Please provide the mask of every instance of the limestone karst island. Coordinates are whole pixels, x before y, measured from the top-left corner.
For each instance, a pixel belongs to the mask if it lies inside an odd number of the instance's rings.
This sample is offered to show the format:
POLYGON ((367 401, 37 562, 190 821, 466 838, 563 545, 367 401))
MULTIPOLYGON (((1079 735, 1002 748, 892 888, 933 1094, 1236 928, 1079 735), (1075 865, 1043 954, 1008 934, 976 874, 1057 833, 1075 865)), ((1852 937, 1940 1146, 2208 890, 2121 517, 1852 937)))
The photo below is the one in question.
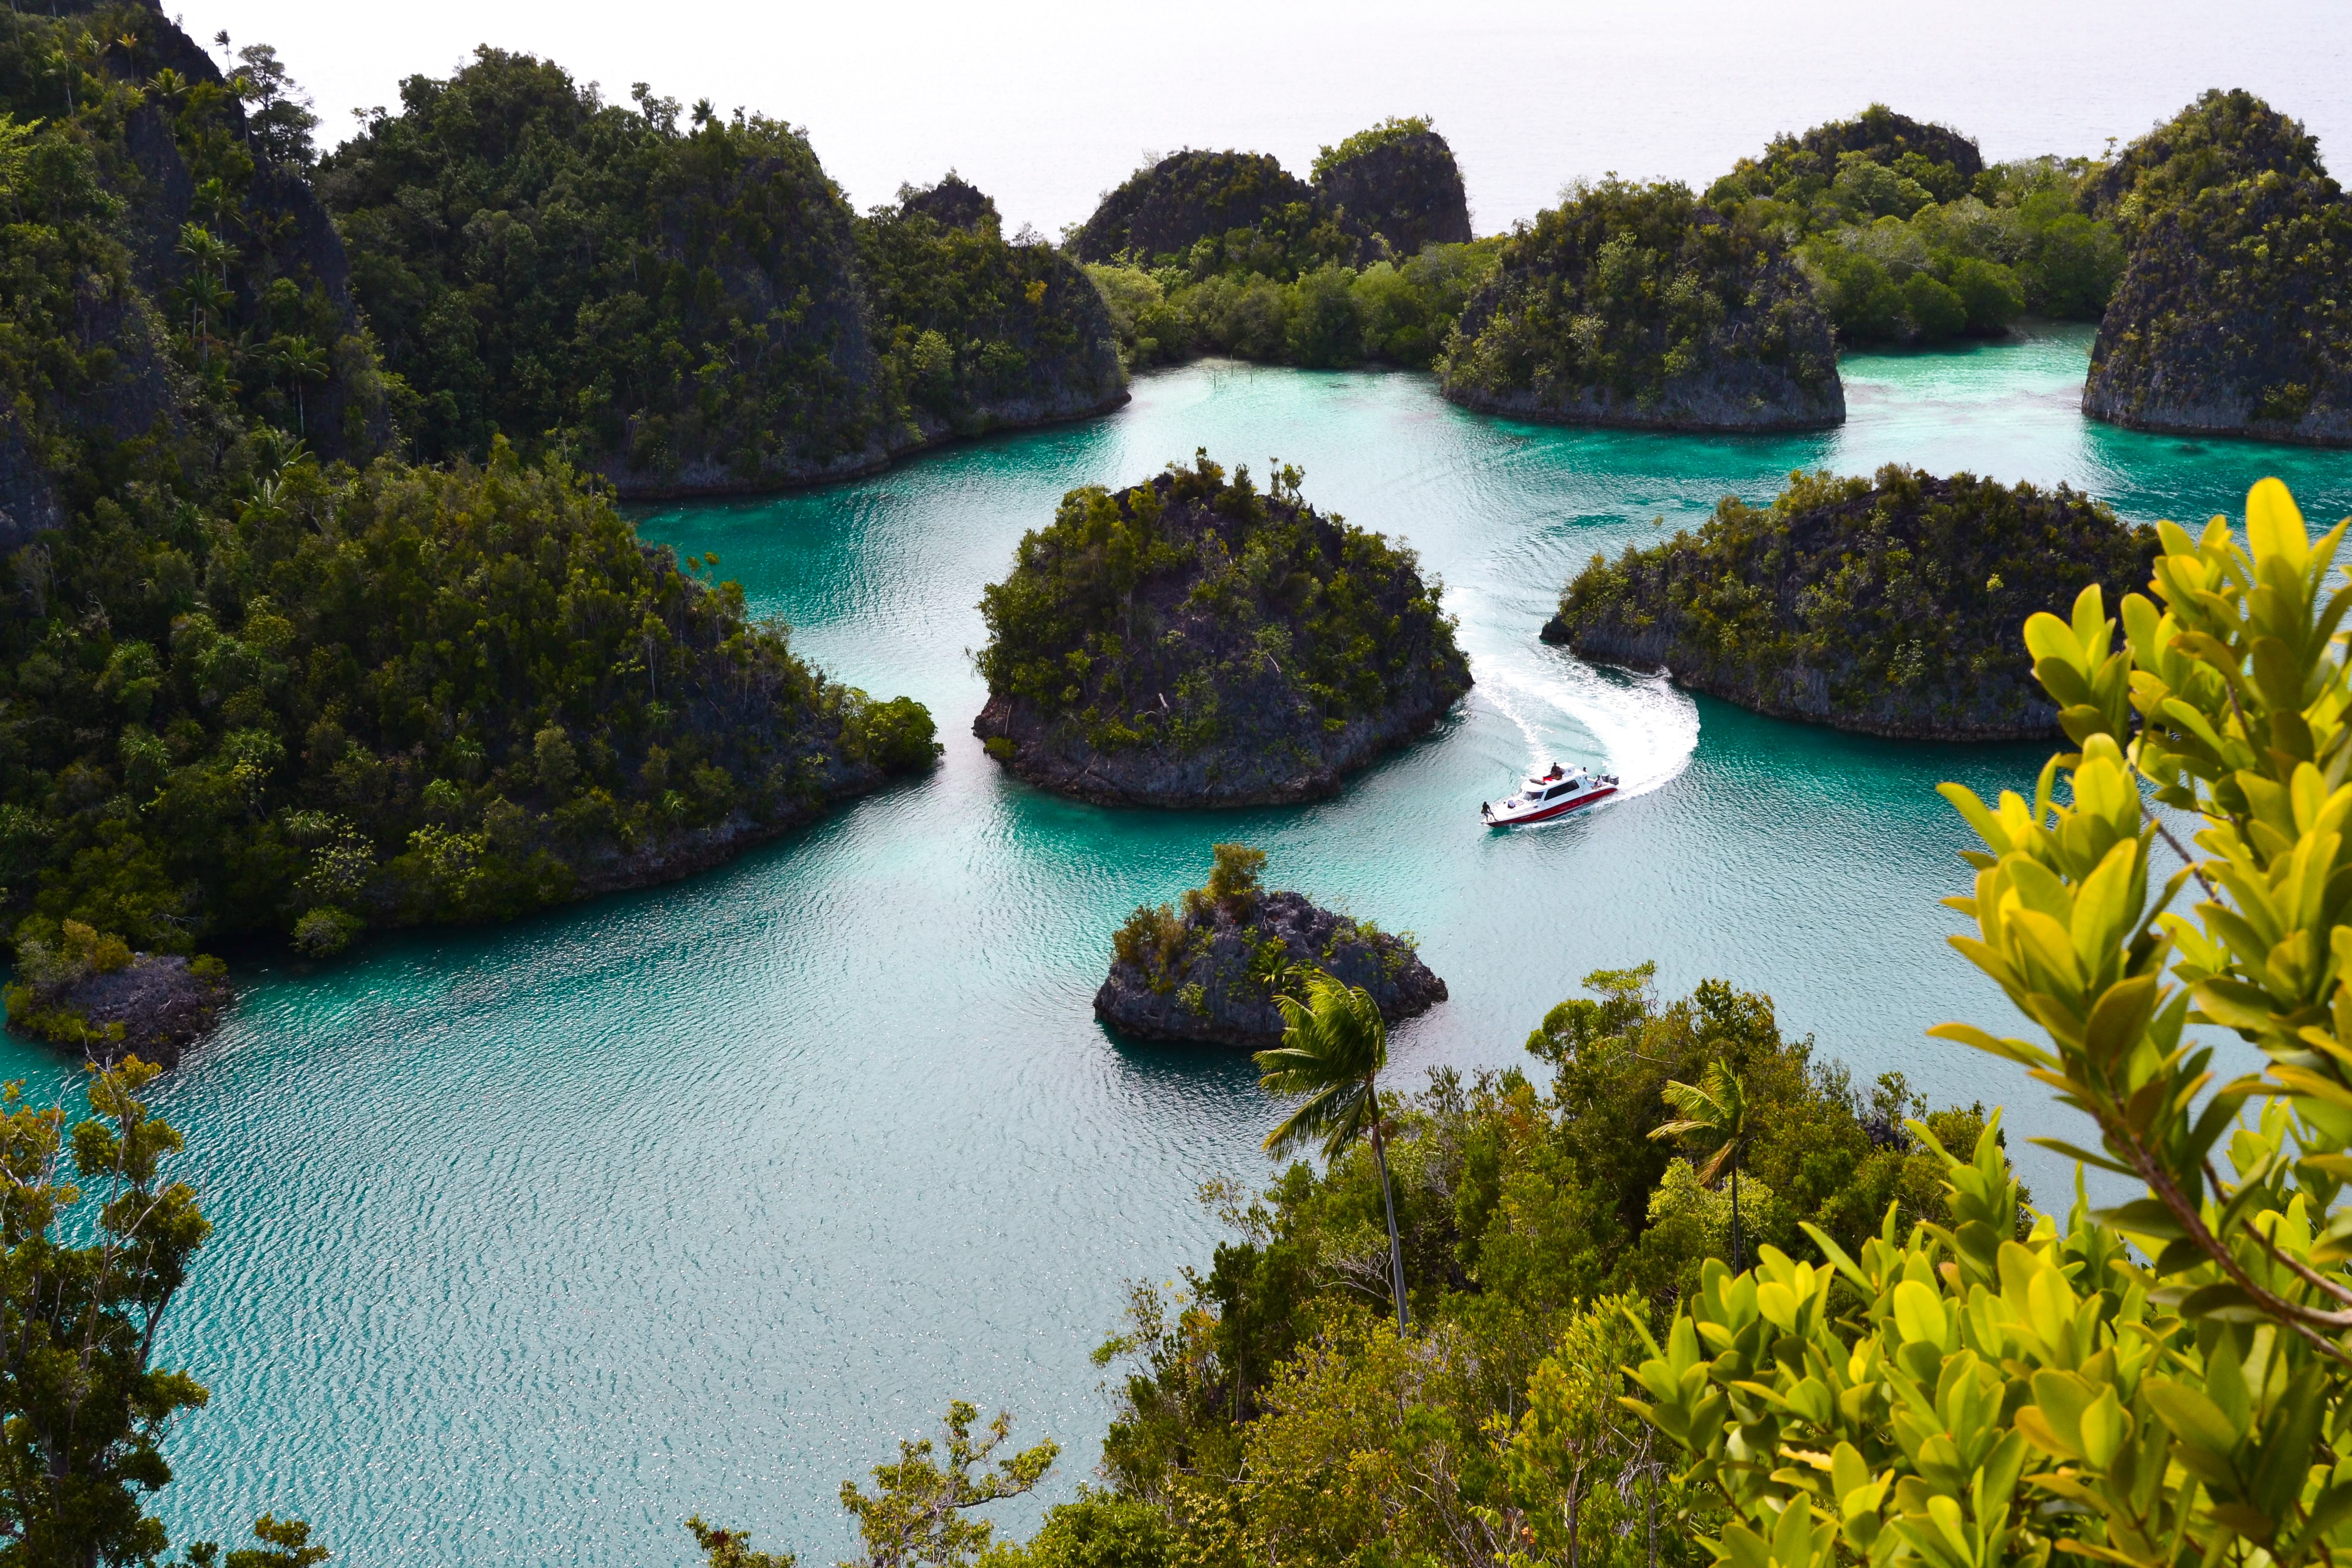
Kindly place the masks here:
POLYGON ((2189 22, 2102 0, 2017 28, 1969 13, 1665 1, 1635 17, 1521 4, 1370 13, 1317 1, 1239 12, 752 6, 278 8, 247 0, 17 0, 0 28, 0 1568, 2328 1568, 2352 1559, 2352 252, 2343 16, 2310 0, 2189 22))

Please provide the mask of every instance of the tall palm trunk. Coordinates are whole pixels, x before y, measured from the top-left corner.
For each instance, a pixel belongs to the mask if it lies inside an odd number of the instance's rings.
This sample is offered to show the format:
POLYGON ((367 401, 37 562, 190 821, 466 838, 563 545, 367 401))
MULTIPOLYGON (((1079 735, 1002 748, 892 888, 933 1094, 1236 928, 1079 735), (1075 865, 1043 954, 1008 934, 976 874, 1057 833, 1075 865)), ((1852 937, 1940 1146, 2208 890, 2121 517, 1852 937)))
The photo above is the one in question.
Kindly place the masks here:
POLYGON ((1739 1218, 1738 1163, 1735 1158, 1731 1170, 1731 1267, 1735 1273, 1741 1271, 1742 1266, 1741 1237, 1739 1218))
POLYGON ((1373 1149, 1381 1181, 1391 1261, 1391 1285, 1401 1335, 1409 1331, 1409 1318, 1400 1242, 1392 1193, 1387 1163, 1376 1089, 1368 1089, 1372 1110, 1371 1131, 1373 1149))

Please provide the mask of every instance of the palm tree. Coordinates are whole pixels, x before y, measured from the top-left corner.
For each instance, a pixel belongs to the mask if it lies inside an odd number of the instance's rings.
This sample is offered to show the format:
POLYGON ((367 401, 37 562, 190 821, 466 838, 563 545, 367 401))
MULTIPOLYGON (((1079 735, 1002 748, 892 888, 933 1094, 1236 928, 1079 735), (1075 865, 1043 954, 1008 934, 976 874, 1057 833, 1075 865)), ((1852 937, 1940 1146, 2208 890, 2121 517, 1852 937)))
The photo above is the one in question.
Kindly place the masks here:
POLYGON ((1410 1324, 1393 1194, 1387 1164, 1376 1079, 1385 1063, 1385 1024, 1370 994, 1317 971, 1307 978, 1305 1001, 1286 995, 1276 998, 1286 1023, 1283 1045, 1255 1056, 1263 1090, 1284 1099, 1306 1099, 1265 1140, 1263 1147, 1275 1154, 1286 1154, 1318 1139, 1327 1162, 1336 1160, 1349 1145, 1369 1132, 1381 1182, 1391 1254, 1391 1283, 1401 1334, 1410 1324))
POLYGON ((1752 1131, 1741 1080, 1720 1058, 1708 1067, 1703 1088, 1669 1079, 1663 1095, 1680 1115, 1649 1132, 1650 1139, 1677 1138, 1695 1133, 1710 1134, 1722 1140, 1696 1176, 1702 1184, 1710 1185, 1728 1168, 1731 1195, 1731 1265, 1736 1273, 1742 1268, 1738 1205, 1738 1159, 1752 1131))
POLYGON ((226 266, 231 253, 224 241, 199 224, 184 223, 176 249, 192 259, 193 272, 187 286, 191 312, 191 338, 200 349, 200 363, 207 363, 211 325, 216 315, 224 313, 234 300, 226 285, 226 266))
POLYGON ((282 352, 281 362, 296 390, 298 408, 298 431, 307 436, 304 388, 308 384, 326 379, 330 367, 323 352, 316 342, 305 336, 296 336, 288 341, 282 352))

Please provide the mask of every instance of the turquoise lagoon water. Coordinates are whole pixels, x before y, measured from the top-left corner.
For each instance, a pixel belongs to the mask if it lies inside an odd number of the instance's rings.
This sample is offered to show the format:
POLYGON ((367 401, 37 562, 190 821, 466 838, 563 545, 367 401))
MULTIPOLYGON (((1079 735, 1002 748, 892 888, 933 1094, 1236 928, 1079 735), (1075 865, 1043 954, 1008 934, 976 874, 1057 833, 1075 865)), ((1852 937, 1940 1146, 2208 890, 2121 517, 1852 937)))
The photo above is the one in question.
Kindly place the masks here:
MULTIPOLYGON (((1589 970, 1656 958, 1666 994, 1714 975, 1773 994, 1784 1024, 1866 1076, 1896 1068, 1937 1100, 2020 1099, 2012 1126, 2049 1131, 2055 1115, 2010 1070, 1921 1037, 1947 1016, 1998 1017, 2000 1000, 1943 946, 1963 833, 1930 791, 1944 777, 1989 791, 2031 779, 2032 748, 1887 744, 1775 721, 1570 660, 1535 637, 1563 578, 1585 558, 1697 520, 1724 493, 1764 500, 1793 467, 1863 471, 1892 459, 2083 487, 2136 520, 2233 510, 2258 474, 2281 472, 2316 515, 2352 511, 2352 464, 2341 455, 2137 436, 2086 425, 2075 411, 2088 339, 2055 331, 2011 346, 1847 362, 1851 423, 1820 437, 1729 439, 1569 431, 1496 423, 1444 405, 1424 377, 1201 365, 1145 378, 1114 417, 946 451, 861 483, 755 502, 667 510, 644 519, 649 536, 709 552, 840 678, 929 704, 948 748, 940 769, 707 877, 503 929, 387 941, 350 963, 252 973, 232 1021, 163 1090, 217 1226, 166 1337, 215 1397, 173 1435, 175 1536, 277 1509, 310 1516, 343 1561, 406 1564, 684 1563, 690 1510, 824 1561, 848 1545, 835 1489, 962 1395, 1065 1444, 1056 1497, 1087 1475, 1108 1410, 1087 1352, 1116 1321, 1125 1282, 1206 1259, 1215 1231, 1192 1192, 1210 1174, 1264 1175, 1257 1142, 1272 1119, 1240 1057, 1118 1044, 1089 1015, 1110 931, 1128 910, 1197 881, 1213 839, 1241 837, 1268 848, 1273 879, 1418 935, 1453 999, 1397 1034, 1400 1075, 1513 1063, 1528 1029, 1589 970), (978 593, 1070 486, 1129 482, 1203 444, 1224 461, 1298 463, 1313 500, 1412 542, 1446 584, 1478 686, 1441 733, 1311 807, 1213 815, 1096 810, 1008 783, 971 740, 978 593), (1531 762, 1556 756, 1613 767, 1632 797, 1557 827, 1490 837, 1474 813, 1531 762)), ((13 1044, 8 1069, 57 1075, 55 1063, 13 1044)), ((2062 1173, 2029 1152, 2029 1174, 2054 1198, 2062 1173)))

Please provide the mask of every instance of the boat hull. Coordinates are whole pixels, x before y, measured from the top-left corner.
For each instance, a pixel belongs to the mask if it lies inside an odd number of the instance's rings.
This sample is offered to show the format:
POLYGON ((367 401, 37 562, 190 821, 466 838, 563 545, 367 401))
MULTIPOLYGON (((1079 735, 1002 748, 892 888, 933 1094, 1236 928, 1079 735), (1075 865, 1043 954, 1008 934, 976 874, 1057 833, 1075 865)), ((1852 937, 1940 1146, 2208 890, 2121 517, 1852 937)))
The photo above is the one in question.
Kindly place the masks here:
POLYGON ((1498 815, 1486 818, 1486 825, 1495 828, 1509 828, 1555 820, 1570 813, 1618 794, 1616 786, 1606 786, 1585 794, 1546 804, 1539 809, 1508 816, 1498 815))

